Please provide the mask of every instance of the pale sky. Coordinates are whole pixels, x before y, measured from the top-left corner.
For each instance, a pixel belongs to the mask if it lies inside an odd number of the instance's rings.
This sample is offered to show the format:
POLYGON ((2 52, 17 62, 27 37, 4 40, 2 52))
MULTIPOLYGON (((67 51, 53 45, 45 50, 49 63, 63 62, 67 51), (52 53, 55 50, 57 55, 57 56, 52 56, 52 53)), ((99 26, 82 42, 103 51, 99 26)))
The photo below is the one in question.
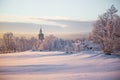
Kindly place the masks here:
POLYGON ((93 26, 93 21, 94 21, 99 17, 97 16, 103 13, 113 4, 118 10, 117 14, 120 15, 120 0, 0 0, 0 32, 6 32, 25 33, 37 33, 37 30, 38 32, 40 27, 42 24, 45 33, 58 34, 56 33, 61 34, 61 33, 65 34, 80 33, 85 32, 89 32, 92 30, 93 26))

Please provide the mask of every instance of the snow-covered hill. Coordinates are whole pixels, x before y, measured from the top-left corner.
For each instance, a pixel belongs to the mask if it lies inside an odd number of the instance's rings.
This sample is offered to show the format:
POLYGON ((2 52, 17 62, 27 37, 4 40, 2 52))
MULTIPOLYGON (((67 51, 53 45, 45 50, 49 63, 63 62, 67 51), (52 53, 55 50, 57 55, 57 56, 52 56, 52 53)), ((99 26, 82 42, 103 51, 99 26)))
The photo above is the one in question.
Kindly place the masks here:
POLYGON ((49 52, 48 52, 27 51, 18 53, 11 54, 13 53, 7 54, 0 54, 0 80, 120 80, 120 58, 112 55, 106 55, 102 54, 99 52, 85 51, 75 54, 68 54, 64 52, 57 52, 59 51, 49 52))

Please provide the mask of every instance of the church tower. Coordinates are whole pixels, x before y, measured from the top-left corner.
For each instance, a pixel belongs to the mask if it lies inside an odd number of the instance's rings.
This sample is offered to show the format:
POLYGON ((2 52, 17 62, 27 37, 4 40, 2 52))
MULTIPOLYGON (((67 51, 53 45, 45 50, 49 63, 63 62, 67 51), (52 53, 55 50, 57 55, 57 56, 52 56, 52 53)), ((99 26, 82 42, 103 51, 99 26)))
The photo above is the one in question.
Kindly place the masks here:
POLYGON ((44 34, 42 33, 42 29, 40 28, 39 36, 38 36, 40 41, 42 42, 44 39, 44 34))

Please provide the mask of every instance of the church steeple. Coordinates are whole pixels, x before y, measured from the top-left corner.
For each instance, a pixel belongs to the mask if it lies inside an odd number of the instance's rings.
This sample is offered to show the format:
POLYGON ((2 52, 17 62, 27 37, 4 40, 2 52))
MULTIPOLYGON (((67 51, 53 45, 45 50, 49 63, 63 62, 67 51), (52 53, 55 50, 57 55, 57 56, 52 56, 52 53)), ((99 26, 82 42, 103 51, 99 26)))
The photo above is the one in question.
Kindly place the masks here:
POLYGON ((42 28, 40 28, 39 36, 38 36, 40 41, 42 42, 44 39, 44 34, 42 32, 42 28))
POLYGON ((42 29, 40 27, 40 34, 42 34, 42 29))

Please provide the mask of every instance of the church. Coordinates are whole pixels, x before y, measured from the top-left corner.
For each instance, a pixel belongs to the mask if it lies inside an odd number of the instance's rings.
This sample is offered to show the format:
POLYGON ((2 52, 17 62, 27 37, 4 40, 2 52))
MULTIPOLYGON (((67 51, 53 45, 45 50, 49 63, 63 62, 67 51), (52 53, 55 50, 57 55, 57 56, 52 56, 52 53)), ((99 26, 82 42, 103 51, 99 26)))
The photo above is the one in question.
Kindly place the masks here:
POLYGON ((44 34, 42 33, 42 29, 41 27, 39 33, 38 37, 41 42, 43 42, 44 38, 44 34))

